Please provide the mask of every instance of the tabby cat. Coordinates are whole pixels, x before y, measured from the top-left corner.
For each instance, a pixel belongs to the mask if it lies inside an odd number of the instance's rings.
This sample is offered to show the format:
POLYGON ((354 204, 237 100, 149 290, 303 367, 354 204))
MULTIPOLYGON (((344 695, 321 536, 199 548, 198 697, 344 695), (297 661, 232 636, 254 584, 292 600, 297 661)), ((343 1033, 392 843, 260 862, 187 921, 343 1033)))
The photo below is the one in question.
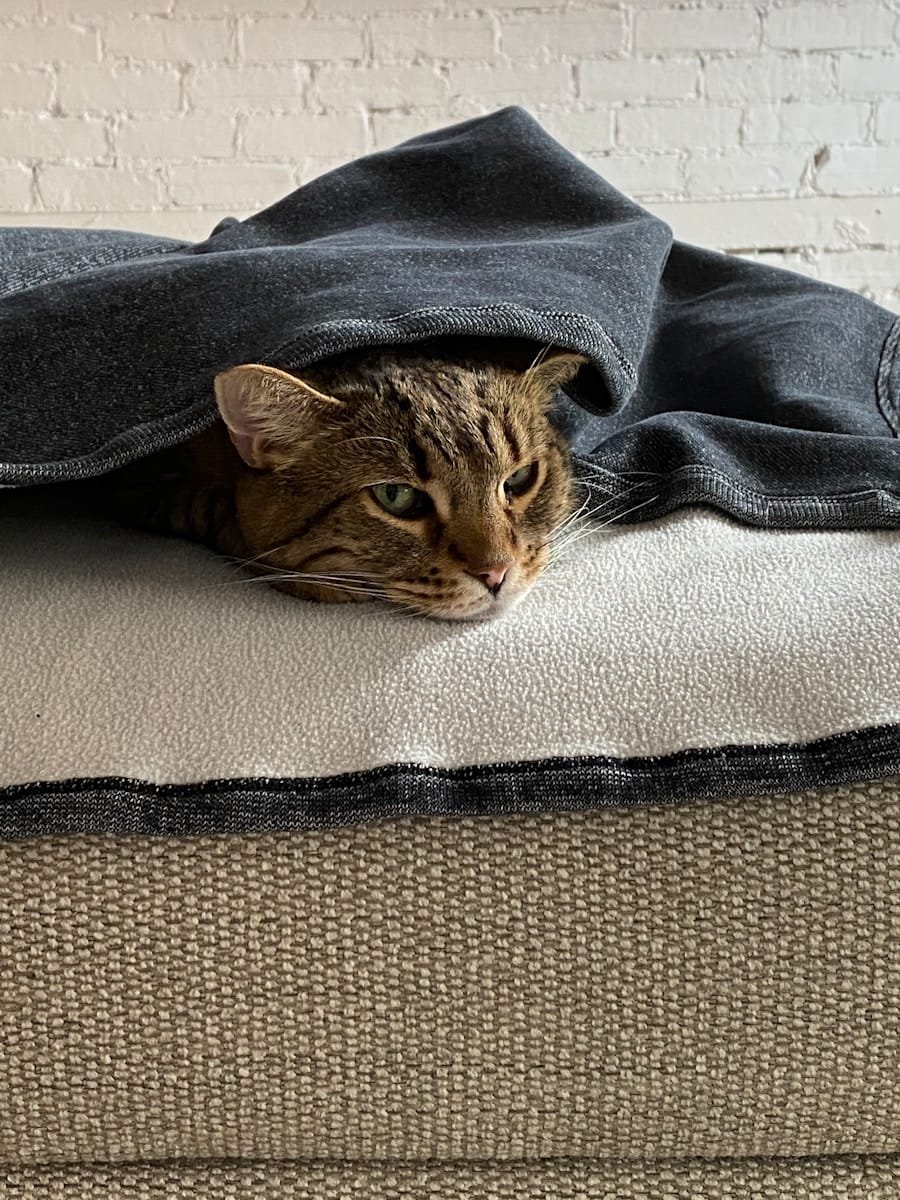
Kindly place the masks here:
POLYGON ((527 346, 514 345, 459 348, 445 341, 346 353, 303 370, 301 378, 270 366, 246 364, 223 371, 214 382, 221 422, 180 447, 151 456, 113 475, 120 511, 147 527, 199 539, 267 577, 281 590, 305 598, 333 602, 383 599, 429 617, 484 620, 501 615, 523 596, 547 564, 551 540, 573 511, 573 486, 566 445, 549 418, 554 396, 586 360, 577 354, 527 346))

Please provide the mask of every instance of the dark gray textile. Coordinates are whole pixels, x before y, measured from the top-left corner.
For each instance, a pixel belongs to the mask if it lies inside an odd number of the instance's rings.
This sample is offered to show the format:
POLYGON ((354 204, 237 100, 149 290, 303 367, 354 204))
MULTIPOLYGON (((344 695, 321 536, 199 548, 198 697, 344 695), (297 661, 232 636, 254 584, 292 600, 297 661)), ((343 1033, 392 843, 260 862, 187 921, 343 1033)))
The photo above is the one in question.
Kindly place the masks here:
POLYGON ((0 787, 0 840, 68 834, 179 836, 295 831, 415 817, 457 817, 510 813, 532 813, 679 803, 694 800, 761 796, 769 792, 789 792, 900 776, 900 726, 892 723, 794 745, 735 745, 683 751, 656 758, 615 759, 590 756, 447 768, 402 763, 325 777, 213 779, 194 784, 153 784, 141 779, 105 778, 68 779, 0 787))
POLYGON ((590 355, 562 415, 578 454, 590 458, 587 475, 603 497, 627 493, 637 520, 689 503, 708 503, 756 525, 873 527, 900 525, 900 325, 890 313, 849 291, 672 241, 666 225, 624 197, 547 135, 524 111, 510 107, 351 163, 305 186, 246 222, 225 222, 197 245, 119 232, 20 229, 0 232, 0 481, 11 486, 87 478, 187 437, 214 421, 213 374, 235 362, 264 361, 292 370, 347 348, 453 334, 523 337, 568 347, 590 355))

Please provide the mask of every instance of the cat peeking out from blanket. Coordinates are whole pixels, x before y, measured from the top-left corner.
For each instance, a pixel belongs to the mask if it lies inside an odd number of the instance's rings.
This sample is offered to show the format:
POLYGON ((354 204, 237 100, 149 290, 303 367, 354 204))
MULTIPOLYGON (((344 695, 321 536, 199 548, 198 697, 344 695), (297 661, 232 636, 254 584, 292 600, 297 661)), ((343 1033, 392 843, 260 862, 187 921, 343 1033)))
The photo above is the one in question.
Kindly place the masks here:
POLYGON ((294 374, 265 365, 245 364, 225 370, 214 381, 221 422, 181 446, 155 454, 109 476, 119 514, 147 528, 197 539, 219 550, 290 595, 326 602, 382 600, 426 616, 466 620, 492 619, 508 611, 537 580, 574 514, 574 490, 567 445, 549 417, 554 396, 586 360, 574 353, 487 339, 483 344, 448 340, 343 353, 294 374))

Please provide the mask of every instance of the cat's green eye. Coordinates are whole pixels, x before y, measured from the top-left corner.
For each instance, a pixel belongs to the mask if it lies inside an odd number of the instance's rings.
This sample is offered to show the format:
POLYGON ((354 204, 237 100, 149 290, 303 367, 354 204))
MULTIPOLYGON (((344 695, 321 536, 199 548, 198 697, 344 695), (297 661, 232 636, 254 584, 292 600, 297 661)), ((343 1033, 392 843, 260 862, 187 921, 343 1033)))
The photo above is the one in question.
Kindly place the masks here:
POLYGON ((515 470, 504 482, 504 489, 507 495, 516 497, 525 494, 533 485, 538 475, 538 463, 532 463, 515 470))
POLYGON ((385 511, 394 516, 407 519, 415 519, 425 515, 432 507, 430 497, 424 492, 405 484, 395 483, 380 483, 371 487, 371 492, 376 501, 385 511))

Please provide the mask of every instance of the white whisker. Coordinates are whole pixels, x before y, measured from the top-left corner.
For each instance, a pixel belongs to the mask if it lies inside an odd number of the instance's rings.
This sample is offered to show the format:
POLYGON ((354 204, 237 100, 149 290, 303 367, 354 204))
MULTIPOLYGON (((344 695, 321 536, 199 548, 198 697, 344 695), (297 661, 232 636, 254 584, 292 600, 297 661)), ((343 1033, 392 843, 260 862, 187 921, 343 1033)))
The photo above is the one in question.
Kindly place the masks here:
MULTIPOLYGON (((289 541, 268 549, 249 559, 243 559, 232 556, 222 556, 226 562, 238 568, 245 567, 249 567, 257 563, 262 559, 268 556, 286 548, 290 543, 289 541)), ((268 570, 271 568, 272 564, 265 564, 268 570)))
POLYGON ((527 384, 531 376, 540 365, 548 354, 552 347, 552 343, 546 343, 539 351, 523 375, 522 382, 523 386, 527 384))
POLYGON ((590 501, 590 496, 588 493, 578 510, 572 512, 550 531, 545 540, 548 541, 575 521, 583 513, 590 501))
POLYGON ((377 441, 391 444, 403 450, 402 444, 397 439, 376 435, 362 435, 349 438, 342 439, 342 444, 346 444, 367 441, 377 441))
POLYGON ((600 525, 583 527, 574 531, 558 545, 553 547, 554 558, 558 559, 560 552, 584 538, 589 536, 607 531, 611 525, 634 512, 654 502, 660 498, 658 493, 620 513, 616 514, 600 525))
POLYGON ((586 512, 584 510, 588 502, 589 498, 573 516, 565 521, 552 532, 548 538, 547 542, 554 542, 560 533, 571 533, 576 518, 580 518, 578 527, 591 521, 605 509, 621 501, 624 497, 646 485, 640 484, 635 484, 586 512))
POLYGON ((632 476, 638 476, 652 478, 663 478, 662 473, 649 471, 633 470, 618 472, 602 466, 587 459, 576 458, 576 468, 584 468, 588 470, 605 474, 622 479, 632 476))
MULTIPOLYGON (((377 586, 364 577, 370 573, 356 572, 336 573, 332 574, 294 571, 284 568, 265 568, 258 574, 241 579, 224 581, 222 586, 228 586, 238 583, 255 583, 294 582, 332 588, 350 594, 379 599, 385 598, 383 588, 377 586)), ((371 579, 378 578, 372 574, 371 579)))

